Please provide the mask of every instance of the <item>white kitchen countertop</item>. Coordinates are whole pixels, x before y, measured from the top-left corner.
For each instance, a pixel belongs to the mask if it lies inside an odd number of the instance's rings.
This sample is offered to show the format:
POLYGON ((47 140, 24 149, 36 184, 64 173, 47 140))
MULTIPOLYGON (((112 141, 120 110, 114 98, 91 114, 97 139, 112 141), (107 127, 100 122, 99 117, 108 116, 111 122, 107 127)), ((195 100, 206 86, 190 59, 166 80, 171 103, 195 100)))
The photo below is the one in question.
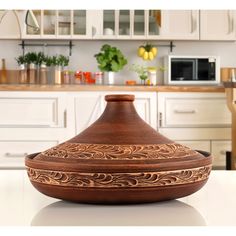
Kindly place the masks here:
POLYGON ((56 226, 60 225, 67 226, 91 226, 110 226, 156 226, 160 225, 167 226, 203 226, 207 225, 212 226, 236 226, 236 171, 212 171, 210 178, 205 186, 199 191, 187 197, 176 200, 158 203, 130 205, 92 205, 71 203, 48 197, 38 192, 30 183, 25 170, 0 170, 0 225, 3 226, 56 226))

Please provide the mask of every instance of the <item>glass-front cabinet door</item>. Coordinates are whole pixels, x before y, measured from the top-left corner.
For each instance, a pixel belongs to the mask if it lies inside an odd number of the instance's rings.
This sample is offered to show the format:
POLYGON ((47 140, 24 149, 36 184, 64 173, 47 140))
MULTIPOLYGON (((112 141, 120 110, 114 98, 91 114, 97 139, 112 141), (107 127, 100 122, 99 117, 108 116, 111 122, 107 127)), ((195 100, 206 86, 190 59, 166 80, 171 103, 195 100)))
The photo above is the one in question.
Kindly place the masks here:
POLYGON ((119 10, 118 13, 119 13, 118 16, 118 37, 121 38, 130 38, 131 32, 131 11, 129 10, 119 10))
POLYGON ((43 23, 42 32, 42 36, 53 37, 51 38, 56 37, 56 26, 57 28, 56 19, 56 10, 43 10, 42 13, 42 19, 43 23))
POLYGON ((74 10, 73 13, 73 21, 72 25, 73 29, 73 36, 74 38, 78 37, 80 38, 88 35, 87 18, 87 11, 85 10, 74 10))
POLYGON ((71 13, 73 13, 69 10, 59 10, 58 13, 58 23, 57 21, 58 27, 58 31, 57 33, 59 37, 62 36, 64 38, 68 36, 69 38, 71 35, 71 28, 72 30, 71 24, 72 26, 71 17, 71 13))
MULTIPOLYGON (((84 10, 29 10, 31 11, 26 11, 26 15, 24 35, 25 38, 51 39, 52 38, 67 39, 76 38, 74 39, 87 38, 92 38, 91 31, 92 33, 92 27, 93 26, 89 25, 93 16, 90 11, 84 10)), ((109 28, 111 24, 108 20, 105 24, 105 28, 109 28)), ((108 15, 110 16, 110 11, 108 15)), ((112 17, 107 17, 110 19, 112 17)), ((98 21, 100 19, 95 19, 98 21)))
POLYGON ((33 38, 39 38, 37 37, 41 36, 42 26, 42 14, 41 10, 29 10, 24 14, 26 14, 25 18, 26 34, 27 35, 33 38))
POLYGON ((146 23, 146 11, 144 10, 134 10, 133 15, 133 33, 132 37, 135 38, 144 38, 146 35, 147 24, 146 23))
POLYGON ((148 36, 154 37, 152 36, 158 36, 160 35, 161 23, 161 10, 148 10, 148 36))
POLYGON ((103 10, 103 24, 102 33, 104 37, 105 38, 115 38, 116 34, 116 11, 114 10, 103 10))

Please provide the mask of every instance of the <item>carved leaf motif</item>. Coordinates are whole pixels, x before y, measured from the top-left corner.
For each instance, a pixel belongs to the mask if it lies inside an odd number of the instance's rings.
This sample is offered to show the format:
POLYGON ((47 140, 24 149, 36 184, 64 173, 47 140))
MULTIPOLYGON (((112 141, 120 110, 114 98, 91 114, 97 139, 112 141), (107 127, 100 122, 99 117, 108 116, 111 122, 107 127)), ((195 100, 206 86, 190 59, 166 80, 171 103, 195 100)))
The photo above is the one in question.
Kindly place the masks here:
POLYGON ((116 145, 94 144, 70 143, 65 142, 38 155, 36 159, 52 158, 73 159, 103 159, 110 160, 114 159, 119 160, 130 159, 134 160, 135 159, 139 160, 146 159, 159 159, 182 158, 192 157, 199 154, 195 151, 194 151, 187 147, 174 143, 168 144, 146 145, 116 145))
POLYGON ((44 170, 28 168, 28 175, 31 181, 33 181, 45 184, 65 186, 88 187, 97 187, 101 188, 108 187, 148 187, 159 186, 176 185, 183 184, 192 183, 200 181, 207 179, 210 173, 211 169, 211 165, 203 167, 195 168, 184 170, 164 171, 156 172, 134 173, 85 173, 67 172, 44 170))

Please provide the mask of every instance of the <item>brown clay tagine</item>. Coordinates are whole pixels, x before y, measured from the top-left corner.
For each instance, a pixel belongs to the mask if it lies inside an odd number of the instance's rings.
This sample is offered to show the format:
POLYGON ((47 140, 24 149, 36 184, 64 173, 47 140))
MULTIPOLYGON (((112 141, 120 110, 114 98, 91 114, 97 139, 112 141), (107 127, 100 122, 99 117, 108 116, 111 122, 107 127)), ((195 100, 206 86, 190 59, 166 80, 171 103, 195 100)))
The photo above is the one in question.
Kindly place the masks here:
POLYGON ((107 95, 105 98, 107 105, 101 117, 89 127, 77 136, 67 141, 41 153, 32 154, 26 157, 25 163, 27 168, 28 175, 33 186, 42 193, 55 198, 84 203, 104 203, 108 204, 112 203, 136 203, 153 202, 174 199, 186 196, 195 192, 201 188, 207 181, 211 170, 212 162, 212 158, 209 153, 201 151, 196 151, 170 140, 160 134, 141 119, 137 113, 133 105, 134 95, 107 95))

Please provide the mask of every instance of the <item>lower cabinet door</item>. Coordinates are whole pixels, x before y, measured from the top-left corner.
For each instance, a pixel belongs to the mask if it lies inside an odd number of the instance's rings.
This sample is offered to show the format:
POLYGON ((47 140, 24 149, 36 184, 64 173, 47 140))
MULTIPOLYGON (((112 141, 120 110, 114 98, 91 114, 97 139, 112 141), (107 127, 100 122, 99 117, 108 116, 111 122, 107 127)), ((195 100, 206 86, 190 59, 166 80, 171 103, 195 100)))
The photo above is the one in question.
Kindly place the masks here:
POLYGON ((212 141, 211 145, 213 160, 213 165, 215 169, 226 169, 226 151, 231 151, 231 141, 227 140, 229 141, 212 141))
POLYGON ((58 141, 0 141, 0 169, 3 168, 24 168, 24 160, 26 155, 43 151, 49 148, 58 144, 58 141))
POLYGON ((185 140, 178 140, 180 141, 176 141, 176 142, 186 146, 194 150, 199 150, 203 151, 210 152, 211 148, 210 143, 210 141, 199 141, 195 140, 191 141, 187 140, 189 141, 185 140))

